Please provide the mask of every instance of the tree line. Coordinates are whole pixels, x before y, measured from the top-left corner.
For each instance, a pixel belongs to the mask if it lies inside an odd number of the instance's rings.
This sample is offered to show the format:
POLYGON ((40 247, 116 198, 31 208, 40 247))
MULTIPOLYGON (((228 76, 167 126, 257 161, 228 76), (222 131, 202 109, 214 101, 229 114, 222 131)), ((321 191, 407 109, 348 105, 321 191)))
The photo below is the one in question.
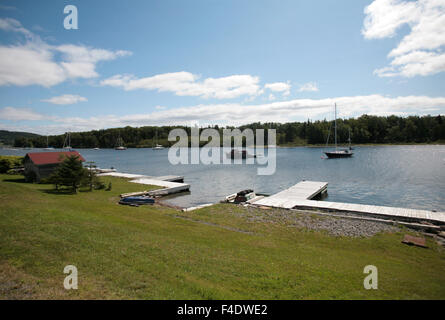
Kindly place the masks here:
MULTIPOLYGON (((436 116, 416 116, 402 117, 393 115, 389 116, 379 116, 363 115, 357 118, 343 119, 337 119, 337 131, 338 141, 346 143, 350 134, 352 142, 356 144, 407 143, 420 143, 445 142, 445 117, 440 115, 436 116)), ((190 136, 190 127, 182 126, 147 126, 136 128, 128 126, 123 128, 116 128, 83 132, 71 132, 71 147, 76 148, 112 148, 116 146, 118 136, 122 138, 126 147, 151 147, 156 143, 166 146, 170 146, 175 143, 168 140, 168 133, 175 128, 181 128, 186 130, 190 136)), ((325 144, 329 135, 331 144, 334 138, 333 129, 333 121, 322 120, 318 121, 309 121, 303 122, 275 123, 253 123, 239 127, 242 131, 246 128, 254 129, 275 129, 277 134, 277 145, 304 145, 325 144)), ((56 148, 63 148, 66 135, 48 136, 48 145, 46 136, 15 138, 14 147, 30 147, 43 148, 49 146, 56 148)), ((222 137, 222 128, 217 125, 210 127, 219 130, 222 137)), ((236 127, 224 127, 233 129, 236 127)))

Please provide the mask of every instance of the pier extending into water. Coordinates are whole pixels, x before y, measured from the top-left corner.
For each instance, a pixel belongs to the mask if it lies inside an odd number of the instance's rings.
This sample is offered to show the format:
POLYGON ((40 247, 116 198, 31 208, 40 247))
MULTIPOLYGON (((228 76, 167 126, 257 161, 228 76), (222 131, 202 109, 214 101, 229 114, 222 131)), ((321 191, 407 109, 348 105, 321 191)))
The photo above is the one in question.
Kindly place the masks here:
POLYGON ((306 209, 342 212, 348 212, 380 218, 410 222, 426 222, 443 225, 445 224, 445 212, 436 212, 424 210, 380 206, 357 204, 321 201, 311 200, 316 196, 327 191, 328 182, 303 181, 287 189, 271 196, 262 198, 256 201, 250 201, 251 205, 291 209, 306 209))
POLYGON ((177 193, 185 191, 189 191, 191 185, 184 183, 183 184, 184 178, 183 176, 175 176, 171 175, 167 176, 160 176, 158 177, 142 175, 125 173, 115 172, 108 172, 97 175, 100 176, 111 176, 124 178, 131 179, 129 182, 147 185, 151 185, 163 187, 162 189, 129 193, 122 194, 119 196, 123 197, 141 195, 159 196, 163 195, 167 195, 177 193))

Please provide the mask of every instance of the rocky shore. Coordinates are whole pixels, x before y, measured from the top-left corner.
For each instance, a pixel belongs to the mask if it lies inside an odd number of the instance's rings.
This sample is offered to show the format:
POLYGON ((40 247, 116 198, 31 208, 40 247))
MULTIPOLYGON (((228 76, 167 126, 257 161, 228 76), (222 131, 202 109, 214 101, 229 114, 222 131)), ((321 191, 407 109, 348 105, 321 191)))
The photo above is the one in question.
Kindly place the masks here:
MULTIPOLYGON (((245 207, 241 206, 242 210, 233 210, 229 209, 229 212, 235 215, 245 217, 250 221, 268 223, 278 223, 297 228, 320 231, 326 231, 330 234, 336 236, 361 237, 370 237, 381 232, 394 232, 401 229, 396 226, 381 222, 358 220, 337 216, 329 216, 319 215, 315 213, 305 211, 278 209, 273 208, 267 209, 256 208, 251 206, 245 207)), ((349 216, 353 216, 351 213, 349 216)))

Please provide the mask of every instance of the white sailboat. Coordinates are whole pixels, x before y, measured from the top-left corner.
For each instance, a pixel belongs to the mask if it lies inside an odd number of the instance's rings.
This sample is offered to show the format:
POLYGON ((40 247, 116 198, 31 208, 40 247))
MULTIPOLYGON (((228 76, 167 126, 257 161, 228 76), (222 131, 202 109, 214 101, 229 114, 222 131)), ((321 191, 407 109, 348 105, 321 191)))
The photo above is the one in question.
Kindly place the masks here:
POLYGON ((153 147, 151 148, 154 150, 161 150, 165 148, 165 147, 159 144, 158 143, 158 138, 157 131, 156 129, 155 139, 155 143, 153 147))
POLYGON ((120 135, 120 133, 116 142, 116 145, 115 150, 124 150, 128 149, 124 146, 123 140, 120 135))
POLYGON ((66 135, 63 147, 63 149, 67 149, 70 150, 72 149, 71 144, 71 139, 70 132, 67 132, 67 135, 66 135))
POLYGON ((348 140, 349 148, 348 146, 349 150, 354 150, 354 147, 351 146, 351 131, 349 127, 349 135, 348 140))
POLYGON ((48 134, 46 137, 47 143, 47 147, 43 149, 46 150, 54 150, 54 148, 49 146, 48 134))

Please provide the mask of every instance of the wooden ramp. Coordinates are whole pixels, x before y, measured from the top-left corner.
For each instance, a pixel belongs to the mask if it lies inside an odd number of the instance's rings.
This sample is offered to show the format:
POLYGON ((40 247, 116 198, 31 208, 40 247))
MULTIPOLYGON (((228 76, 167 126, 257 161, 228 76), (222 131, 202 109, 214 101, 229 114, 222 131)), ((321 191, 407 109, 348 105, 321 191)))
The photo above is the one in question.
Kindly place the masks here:
POLYGON ((134 174, 123 173, 117 172, 110 172, 108 173, 100 174, 97 176, 110 176, 126 178, 131 179, 129 182, 147 185, 153 185, 163 187, 162 189, 155 190, 149 191, 145 191, 122 194, 121 197, 146 194, 153 195, 166 195, 190 190, 190 185, 185 183, 173 181, 181 181, 185 180, 183 176, 166 176, 156 177, 134 174))
POLYGON ((130 180, 130 182, 148 185, 153 185, 165 187, 163 189, 155 190, 150 191, 149 194, 152 195, 164 195, 176 193, 184 191, 188 191, 190 189, 190 185, 188 184, 168 181, 152 179, 150 178, 138 178, 140 179, 130 180))
POLYGON ((315 196, 327 190, 328 183, 324 182, 303 181, 287 189, 269 197, 264 198, 254 202, 253 205, 258 206, 265 206, 290 209, 311 209, 327 211, 345 212, 349 212, 386 219, 390 219, 414 222, 420 222, 424 221, 437 224, 445 224, 445 212, 436 212, 424 210, 390 207, 369 205, 310 200, 315 196))
POLYGON ((276 194, 262 199, 255 202, 255 205, 260 205, 283 208, 290 209, 301 203, 301 201, 307 200, 313 198, 319 194, 327 190, 328 182, 303 181, 287 189, 276 194))

